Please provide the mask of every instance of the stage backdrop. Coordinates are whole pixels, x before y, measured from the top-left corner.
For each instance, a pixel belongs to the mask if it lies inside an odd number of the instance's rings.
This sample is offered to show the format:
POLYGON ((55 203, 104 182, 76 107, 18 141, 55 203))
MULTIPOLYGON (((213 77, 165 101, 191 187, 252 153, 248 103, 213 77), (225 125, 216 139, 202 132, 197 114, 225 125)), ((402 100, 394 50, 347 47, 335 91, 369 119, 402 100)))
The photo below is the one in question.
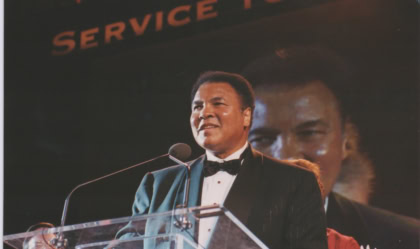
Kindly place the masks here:
MULTIPOLYGON (((202 0, 188 1, 123 1, 70 0, 66 1, 6 1, 5 60, 5 166, 4 233, 9 234, 25 231, 32 224, 43 221, 59 224, 65 197, 77 184, 167 152, 169 146, 180 141, 193 146, 193 157, 203 152, 194 142, 189 126, 190 103, 189 94, 192 83, 201 72, 208 70, 240 71, 246 63, 277 48, 294 44, 318 44, 334 49, 353 65, 360 80, 353 84, 358 91, 351 111, 353 120, 360 129, 363 149, 373 161, 377 175, 371 204, 402 214, 417 217, 418 203, 419 150, 418 141, 418 47, 416 2, 392 0, 316 1, 237 0, 233 1, 202 0)), ((78 190, 74 195, 69 210, 68 224, 130 215, 133 196, 145 172, 172 165, 167 159, 156 162, 78 190)))

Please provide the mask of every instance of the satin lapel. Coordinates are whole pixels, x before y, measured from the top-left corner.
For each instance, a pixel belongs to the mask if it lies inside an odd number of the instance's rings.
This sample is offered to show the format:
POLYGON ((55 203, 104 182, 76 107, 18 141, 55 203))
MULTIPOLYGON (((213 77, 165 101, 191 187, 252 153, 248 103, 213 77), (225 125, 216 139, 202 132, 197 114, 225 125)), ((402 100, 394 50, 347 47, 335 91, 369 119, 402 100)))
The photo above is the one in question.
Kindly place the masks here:
POLYGON ((252 147, 249 147, 250 150, 244 158, 244 162, 240 169, 240 170, 224 203, 224 206, 230 211, 244 224, 246 224, 252 208, 255 204, 255 201, 258 187, 260 184, 261 179, 262 161, 262 156, 257 152, 252 149, 252 147))
POLYGON ((201 189, 203 173, 203 164, 205 156, 204 155, 194 161, 191 167, 191 175, 190 190, 188 203, 188 207, 192 207, 199 206, 201 201, 201 189))

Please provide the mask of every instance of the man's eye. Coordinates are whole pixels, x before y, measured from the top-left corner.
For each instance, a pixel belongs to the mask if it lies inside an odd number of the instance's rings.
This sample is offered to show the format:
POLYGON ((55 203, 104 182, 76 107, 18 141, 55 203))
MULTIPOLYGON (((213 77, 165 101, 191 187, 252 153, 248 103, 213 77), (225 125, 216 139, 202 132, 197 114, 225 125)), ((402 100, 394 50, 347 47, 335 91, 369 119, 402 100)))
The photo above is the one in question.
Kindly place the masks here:
POLYGON ((266 136, 258 136, 260 137, 255 137, 250 139, 250 141, 251 145, 255 147, 259 147, 270 146, 275 140, 275 138, 266 136))
POLYGON ((194 107, 193 105, 193 110, 201 110, 202 106, 200 105, 195 105, 194 107))

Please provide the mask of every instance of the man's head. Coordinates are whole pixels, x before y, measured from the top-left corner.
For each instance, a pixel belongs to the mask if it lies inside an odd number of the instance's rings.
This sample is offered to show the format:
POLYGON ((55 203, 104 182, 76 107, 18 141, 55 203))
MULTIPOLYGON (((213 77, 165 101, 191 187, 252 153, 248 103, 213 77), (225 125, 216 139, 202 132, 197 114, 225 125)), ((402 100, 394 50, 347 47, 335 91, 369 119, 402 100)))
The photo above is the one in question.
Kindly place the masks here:
POLYGON ((340 173, 342 162, 347 159, 352 149, 347 130, 349 121, 344 91, 348 91, 351 79, 346 66, 341 59, 328 50, 315 47, 296 47, 277 51, 273 55, 259 59, 248 66, 242 74, 254 84, 256 95, 256 104, 253 123, 249 135, 250 142, 257 149, 279 159, 305 159, 320 165, 321 179, 327 196, 331 191, 340 173))
POLYGON ((200 76, 194 85, 191 94, 191 101, 192 111, 190 121, 193 134, 196 141, 201 147, 212 152, 217 156, 221 158, 225 158, 240 148, 246 143, 252 119, 252 114, 254 107, 254 94, 251 86, 247 80, 241 76, 236 74, 217 71, 211 71, 205 73, 200 76))

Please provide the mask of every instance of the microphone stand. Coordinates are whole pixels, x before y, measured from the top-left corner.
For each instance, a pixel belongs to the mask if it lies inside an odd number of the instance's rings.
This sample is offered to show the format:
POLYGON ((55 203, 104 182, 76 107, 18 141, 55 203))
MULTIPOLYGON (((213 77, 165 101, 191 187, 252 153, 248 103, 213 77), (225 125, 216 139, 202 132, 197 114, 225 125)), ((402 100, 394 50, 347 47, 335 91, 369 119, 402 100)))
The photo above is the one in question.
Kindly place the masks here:
MULTIPOLYGON (((179 207, 183 208, 187 208, 188 206, 191 177, 191 169, 190 165, 189 165, 170 155, 169 154, 169 158, 177 163, 185 166, 187 170, 187 179, 184 188, 183 204, 179 207)), ((186 214, 182 216, 181 220, 176 220, 175 225, 182 230, 190 229, 192 227, 192 223, 189 220, 187 214, 186 214)))

